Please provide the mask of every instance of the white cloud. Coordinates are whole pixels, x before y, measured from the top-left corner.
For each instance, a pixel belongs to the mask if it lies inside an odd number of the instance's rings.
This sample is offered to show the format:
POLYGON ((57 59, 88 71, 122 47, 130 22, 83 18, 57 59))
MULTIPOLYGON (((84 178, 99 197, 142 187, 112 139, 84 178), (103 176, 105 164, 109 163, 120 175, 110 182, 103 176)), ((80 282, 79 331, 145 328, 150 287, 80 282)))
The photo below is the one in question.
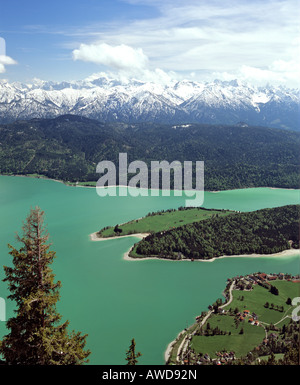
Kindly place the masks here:
POLYGON ((111 79, 119 80, 121 83, 126 84, 132 79, 143 81, 156 83, 164 85, 167 85, 179 79, 180 75, 172 71, 166 72, 158 68, 154 70, 145 69, 138 72, 134 72, 122 70, 117 72, 110 71, 100 72, 94 73, 86 78, 87 81, 92 81, 104 77, 111 79))
POLYGON ((212 76, 221 80, 229 81, 237 78, 243 81, 260 86, 263 86, 267 84, 280 85, 284 85, 290 88, 300 88, 300 70, 299 66, 297 62, 292 60, 288 61, 279 60, 274 62, 267 68, 261 68, 250 66, 244 65, 239 68, 233 72, 213 72, 212 76))
POLYGON ((92 61, 119 70, 129 72, 131 68, 135 74, 153 76, 158 75, 160 70, 164 74, 176 73, 180 76, 193 72, 196 76, 220 73, 228 77, 248 79, 255 79, 259 82, 282 82, 288 85, 293 85, 299 77, 293 63, 298 63, 294 52, 300 48, 296 38, 299 34, 299 0, 239 0, 213 1, 196 0, 167 0, 163 1, 153 0, 122 0, 134 4, 143 4, 157 8, 157 16, 118 23, 108 23, 101 27, 94 26, 89 32, 97 33, 97 43, 82 46, 73 52, 73 59, 84 60, 88 58, 92 61), (123 59, 120 48, 127 47, 128 54, 123 59))
MULTIPOLYGON (((134 48, 123 44, 116 46, 112 46, 105 43, 99 44, 81 44, 79 48, 73 51, 73 59, 96 63, 110 68, 106 72, 110 77, 117 78, 124 83, 128 82, 128 78, 135 78, 141 80, 164 84, 168 84, 177 77, 175 72, 171 71, 167 72, 159 68, 151 69, 149 67, 149 60, 141 48, 134 48), (117 74, 110 71, 113 70, 117 70, 117 74)), ((91 75, 88 79, 92 80, 98 76, 103 76, 103 73, 101 73, 91 75)))
POLYGON ((15 63, 17 62, 8 56, 6 56, 6 43, 4 38, 0 37, 0 73, 4 73, 6 70, 5 66, 8 65, 17 64, 15 63))
POLYGON ((73 51, 73 60, 81 60, 98 64, 100 64, 120 70, 142 70, 147 67, 148 63, 148 58, 143 52, 141 48, 136 49, 124 44, 114 46, 104 43, 98 44, 81 44, 79 48, 73 51))
POLYGON ((4 73, 6 70, 5 66, 10 65, 17 64, 17 62, 15 60, 8 56, 4 55, 0 55, 0 73, 4 73))

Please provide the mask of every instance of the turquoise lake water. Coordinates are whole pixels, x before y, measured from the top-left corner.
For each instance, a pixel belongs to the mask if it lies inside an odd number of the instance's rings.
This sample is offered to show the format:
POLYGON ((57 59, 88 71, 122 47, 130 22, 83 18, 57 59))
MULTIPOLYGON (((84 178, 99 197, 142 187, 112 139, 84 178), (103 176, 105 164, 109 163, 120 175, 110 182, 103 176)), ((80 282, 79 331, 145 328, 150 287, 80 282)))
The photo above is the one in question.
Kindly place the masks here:
MULTIPOLYGON (((0 258, 1 262, 0 279, 0 297, 6 298, 8 294, 7 287, 2 281, 4 274, 2 266, 11 264, 7 246, 8 242, 18 248, 15 236, 16 232, 20 233, 22 224, 28 214, 31 207, 38 205, 45 211, 45 219, 52 244, 57 256, 52 266, 57 279, 62 281, 61 299, 58 305, 59 312, 70 321, 70 328, 88 335, 88 347, 92 352, 90 359, 90 364, 125 364, 125 353, 133 337, 136 341, 136 347, 143 355, 138 362, 142 364, 164 364, 164 350, 181 330, 194 322, 196 316, 207 310, 208 306, 221 296, 228 277, 260 271, 299 274, 299 254, 287 257, 235 258, 221 259, 214 262, 178 262, 154 260, 136 261, 125 261, 122 256, 138 239, 134 237, 92 243, 88 235, 107 225, 113 225, 144 216, 149 212, 184 206, 184 197, 150 197, 99 197, 94 188, 71 187, 54 181, 19 177, 0 176, 0 258)), ((264 208, 300 203, 300 191, 263 188, 253 188, 215 193, 205 192, 204 207, 250 211, 264 208)), ((6 300, 7 317, 12 315, 14 304, 6 300)), ((0 338, 6 333, 5 322, 0 322, 0 338)))

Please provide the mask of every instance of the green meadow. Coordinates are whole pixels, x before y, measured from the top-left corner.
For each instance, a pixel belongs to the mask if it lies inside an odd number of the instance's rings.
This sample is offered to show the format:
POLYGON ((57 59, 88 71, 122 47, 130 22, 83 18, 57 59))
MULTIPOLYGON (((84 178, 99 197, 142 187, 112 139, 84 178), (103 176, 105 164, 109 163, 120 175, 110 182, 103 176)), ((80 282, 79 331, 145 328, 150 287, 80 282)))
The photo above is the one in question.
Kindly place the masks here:
MULTIPOLYGON (((232 309, 238 308, 241 312, 246 309, 257 314, 259 320, 264 322, 267 324, 276 324, 280 322, 277 326, 282 327, 284 321, 280 321, 286 316, 290 316, 294 307, 286 303, 288 298, 292 299, 300 296, 300 283, 295 283, 291 281, 282 280, 270 281, 270 284, 278 288, 279 294, 277 295, 272 294, 269 290, 261 286, 256 285, 252 291, 233 291, 233 300, 225 309, 233 308, 232 309), (283 306, 283 311, 277 310, 277 306, 279 307, 283 306), (269 307, 264 307, 267 302, 269 303, 269 307), (240 300, 243 296, 244 300, 240 300)), ((287 322, 289 322, 290 318, 286 318, 287 322)))
POLYGON ((281 328, 285 322, 286 325, 290 322, 292 310, 296 307, 286 304, 288 298, 292 299, 299 296, 300 288, 300 284, 291 281, 282 280, 278 280, 269 282, 279 290, 278 295, 273 294, 267 289, 261 286, 256 286, 250 291, 233 290, 233 301, 223 310, 236 309, 242 313, 245 309, 258 316, 259 325, 255 326, 248 322, 249 316, 237 323, 233 315, 225 314, 213 314, 207 321, 203 327, 203 331, 209 323, 210 330, 217 327, 222 331, 227 331, 226 335, 201 336, 197 335, 192 337, 191 346, 197 353, 208 353, 211 358, 217 358, 216 353, 223 350, 235 352, 236 357, 240 357, 244 356, 262 342, 266 334, 265 327, 271 324, 281 328), (265 306, 268 301, 269 307, 265 306), (279 307, 282 311, 278 311, 279 307))
MULTIPOLYGON (((212 210, 200 208, 183 208, 185 209, 161 211, 156 213, 147 214, 148 216, 138 219, 130 221, 126 223, 118 225, 119 233, 121 236, 139 233, 153 233, 173 229, 188 224, 204 220, 214 216, 225 216, 233 213, 233 211, 225 210, 212 210)), ((103 237, 112 237, 118 235, 114 227, 109 227, 103 229, 98 232, 98 236, 103 237)))
MULTIPOLYGON (((216 327, 231 334, 210 336, 194 336, 191 343, 191 347, 195 350, 196 353, 208 353, 211 358, 216 358, 216 352, 219 352, 223 350, 235 352, 236 357, 240 357, 245 355, 262 341, 265 335, 265 330, 261 327, 252 325, 246 321, 242 322, 236 327, 234 320, 234 317, 226 315, 214 315, 209 318, 208 322, 211 329, 216 327), (243 332, 241 335, 240 333, 243 328, 243 332)), ((205 328, 208 323, 203 327, 205 328)))

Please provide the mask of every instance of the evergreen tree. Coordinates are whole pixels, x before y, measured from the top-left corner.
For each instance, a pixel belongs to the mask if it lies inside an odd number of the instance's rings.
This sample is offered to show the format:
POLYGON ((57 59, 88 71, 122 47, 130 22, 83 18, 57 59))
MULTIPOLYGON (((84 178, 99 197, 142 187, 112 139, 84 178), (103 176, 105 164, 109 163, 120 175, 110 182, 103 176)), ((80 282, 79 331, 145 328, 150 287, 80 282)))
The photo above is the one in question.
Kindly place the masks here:
POLYGON ((135 353, 135 346, 136 344, 134 338, 131 340, 131 344, 129 348, 126 353, 127 366, 128 365, 136 365, 138 361, 136 360, 143 354, 139 353, 141 352, 135 353))
POLYGON ((276 365, 276 361, 275 356, 273 352, 272 351, 268 359, 267 364, 268 365, 276 365))
POLYGON ((278 288, 272 285, 271 286, 269 291, 271 291, 269 292, 275 295, 279 295, 279 293, 278 288))
POLYGON ((87 335, 82 336, 80 332, 68 333, 67 329, 69 322, 58 324, 62 317, 56 310, 56 304, 59 298, 60 281, 54 282, 54 275, 49 267, 55 257, 55 252, 49 250, 50 246, 47 242, 49 237, 44 224, 44 211, 37 207, 30 212, 23 227, 23 236, 16 238, 23 244, 19 250, 10 245, 10 254, 13 258, 13 267, 4 267, 6 277, 3 282, 7 282, 11 293, 8 298, 16 302, 16 316, 11 318, 7 322, 7 327, 10 331, 0 343, 0 353, 7 364, 36 365, 79 365, 88 361, 90 350, 84 350, 87 335))
POLYGON ((286 365, 300 365, 299 349, 295 348, 291 348, 286 351, 283 358, 283 364, 286 365))
POLYGON ((114 232, 118 235, 120 235, 122 233, 122 229, 118 227, 120 226, 117 224, 114 228, 114 232))

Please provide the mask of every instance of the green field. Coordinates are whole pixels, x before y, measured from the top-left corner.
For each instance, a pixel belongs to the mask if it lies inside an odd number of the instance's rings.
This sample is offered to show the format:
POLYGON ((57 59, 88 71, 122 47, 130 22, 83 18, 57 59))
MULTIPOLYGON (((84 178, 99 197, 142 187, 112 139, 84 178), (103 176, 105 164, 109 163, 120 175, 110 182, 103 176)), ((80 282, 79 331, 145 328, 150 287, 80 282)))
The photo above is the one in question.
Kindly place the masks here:
MULTIPOLYGON (((233 213, 233 211, 223 210, 211 210, 200 208, 184 208, 184 209, 164 211, 150 214, 146 217, 128 222, 119 226, 121 236, 138 233, 152 233, 169 230, 178 227, 195 222, 201 221, 209 218, 213 216, 225 216, 233 213)), ((104 237, 111 237, 117 235, 112 226, 99 231, 97 236, 104 237)))
POLYGON ((265 335, 265 332, 263 328, 258 326, 254 326, 247 322, 241 322, 237 328, 234 322, 234 317, 225 315, 214 315, 208 319, 211 328, 217 327, 222 330, 226 330, 227 332, 231 332, 231 334, 210 336, 194 336, 191 343, 191 347, 198 353, 208 353, 211 358, 216 358, 216 352, 219 352, 223 350, 235 352, 236 357, 244 356, 245 355, 262 341, 265 335), (239 334, 243 327, 243 334, 239 334))
MULTIPOLYGON (((291 313, 294 307, 286 304, 287 298, 294 298, 300 296, 300 284, 289 281, 281 280, 277 280, 270 283, 279 289, 279 296, 271 294, 268 290, 261 286, 257 286, 251 291, 233 291, 233 300, 225 309, 231 308, 233 309, 237 307, 241 312, 246 309, 257 314, 258 319, 268 324, 275 324, 277 323, 286 316, 291 316, 291 313), (267 301, 270 306, 273 302, 274 306, 274 309, 264 307, 264 306, 267 301), (277 306, 283 306, 283 312, 276 310, 277 306), (241 296, 245 297, 243 301, 240 300, 241 296)), ((284 321, 277 325, 282 326, 284 321)), ((289 322, 290 318, 286 318, 287 322, 289 322)))
POLYGON ((292 299, 299 296, 300 292, 300 284, 284 280, 278 280, 269 282, 278 289, 279 293, 278 295, 271 294, 268 289, 261 286, 254 286, 253 290, 249 291, 233 290, 233 301, 223 309, 232 311, 237 308, 241 313, 245 310, 256 313, 260 325, 256 326, 248 322, 249 317, 235 324, 234 316, 230 313, 224 314, 215 314, 211 315, 203 327, 204 330, 209 322, 210 329, 218 328, 223 331, 225 331, 229 334, 208 336, 198 335, 192 337, 191 347, 197 353, 208 353, 211 358, 216 358, 216 353, 223 350, 230 351, 234 351, 236 357, 240 357, 244 356, 262 342, 266 334, 265 327, 271 324, 281 327, 290 322, 292 310, 296 307, 285 304, 288 298, 292 299), (283 306, 283 311, 277 310, 277 306, 279 307, 283 306), (265 307, 266 302, 274 306, 265 307), (243 334, 239 333, 243 328, 243 334))

